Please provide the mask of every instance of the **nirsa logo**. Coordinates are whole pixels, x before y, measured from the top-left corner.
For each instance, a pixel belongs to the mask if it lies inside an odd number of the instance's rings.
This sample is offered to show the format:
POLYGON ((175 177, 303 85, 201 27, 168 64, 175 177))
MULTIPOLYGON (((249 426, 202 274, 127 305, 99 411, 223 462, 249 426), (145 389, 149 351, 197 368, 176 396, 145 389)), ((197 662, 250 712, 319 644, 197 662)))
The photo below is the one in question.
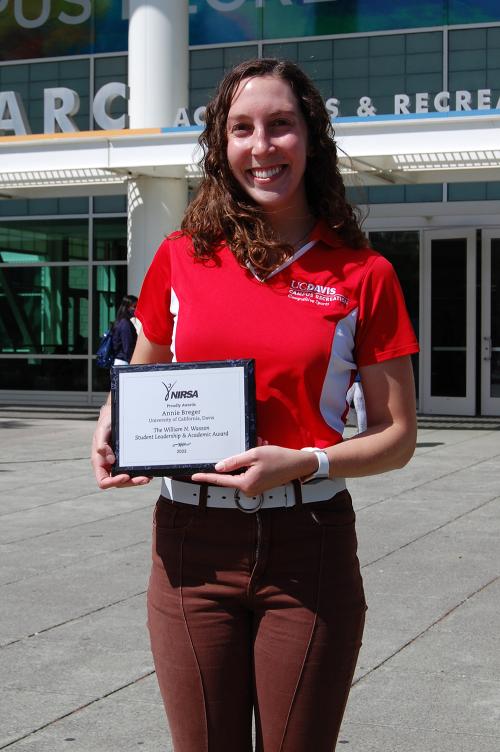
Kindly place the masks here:
POLYGON ((198 390, 175 390, 173 389, 176 384, 176 382, 169 384, 162 382, 166 390, 166 393, 164 398, 166 402, 179 399, 187 399, 198 398, 198 390))

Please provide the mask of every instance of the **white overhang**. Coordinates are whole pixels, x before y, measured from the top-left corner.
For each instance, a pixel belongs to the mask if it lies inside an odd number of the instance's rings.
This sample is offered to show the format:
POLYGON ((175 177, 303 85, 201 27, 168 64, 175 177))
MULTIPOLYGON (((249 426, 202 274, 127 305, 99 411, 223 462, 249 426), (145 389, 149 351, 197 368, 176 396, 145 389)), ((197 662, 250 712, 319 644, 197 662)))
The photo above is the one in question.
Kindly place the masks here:
POLYGON ((500 109, 478 111, 437 113, 423 113, 414 115, 380 116, 361 118, 340 118, 335 123, 336 140, 339 147, 346 155, 341 160, 344 169, 361 174, 366 184, 382 183, 425 184, 431 183, 493 181, 500 180, 500 109))
MULTIPOLYGON (((195 126, 174 128, 104 131, 35 135, 0 138, 0 198, 20 198, 62 195, 84 195, 125 192, 128 180, 141 176, 197 179, 198 173, 197 163, 200 155, 197 140, 201 130, 195 126)), ((348 183, 351 177, 366 185, 488 181, 500 180, 500 109, 468 112, 426 113, 413 115, 337 118, 334 123, 341 168, 348 183)))

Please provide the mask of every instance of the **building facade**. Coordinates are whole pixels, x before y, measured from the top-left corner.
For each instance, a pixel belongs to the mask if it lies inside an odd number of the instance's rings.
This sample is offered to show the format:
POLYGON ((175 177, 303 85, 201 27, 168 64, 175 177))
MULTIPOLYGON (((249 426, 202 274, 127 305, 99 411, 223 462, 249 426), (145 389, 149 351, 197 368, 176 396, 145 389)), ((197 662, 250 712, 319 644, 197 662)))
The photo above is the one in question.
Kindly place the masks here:
MULTIPOLYGON (((63 170, 38 172, 35 144, 50 144, 51 133, 75 142, 72 158, 83 134, 152 127, 196 135, 203 122, 203 110, 225 71, 239 61, 255 56, 272 56, 296 61, 316 83, 340 133, 345 124, 370 121, 402 138, 409 120, 456 122, 500 119, 500 9, 492 0, 376 0, 180 0, 176 5, 189 25, 189 44, 162 38, 159 23, 156 42, 140 14, 142 3, 99 0, 3 0, 0 4, 0 149, 32 161, 30 181, 26 168, 21 182, 0 169, 0 402, 99 404, 107 387, 108 374, 95 367, 95 348, 125 292, 137 293, 156 241, 143 235, 149 219, 140 217, 141 196, 160 195, 162 204, 173 207, 163 231, 177 224, 190 189, 195 190, 197 176, 188 163, 181 175, 151 171, 139 178, 132 167, 102 184, 64 181, 63 170), (159 69, 189 70, 187 95, 159 79, 156 84, 166 107, 149 123, 147 106, 139 103, 136 77, 144 40, 159 69)), ((434 150, 428 182, 416 178, 416 163, 403 174, 382 168, 373 173, 345 170, 351 199, 360 209, 372 244, 392 261, 401 280, 422 351, 414 361, 420 413, 500 416, 500 176, 500 153, 490 149, 482 155, 473 139, 464 151, 447 158, 434 150)), ((422 161, 421 153, 411 155, 410 143, 404 158, 422 161)), ((155 220, 161 238, 161 216, 155 220)))

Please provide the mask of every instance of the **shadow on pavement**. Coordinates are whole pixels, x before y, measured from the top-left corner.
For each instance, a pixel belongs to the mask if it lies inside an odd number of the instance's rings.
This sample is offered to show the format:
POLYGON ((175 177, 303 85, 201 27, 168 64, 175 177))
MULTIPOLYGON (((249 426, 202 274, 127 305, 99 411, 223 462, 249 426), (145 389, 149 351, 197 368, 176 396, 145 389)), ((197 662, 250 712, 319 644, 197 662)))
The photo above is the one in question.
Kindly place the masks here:
POLYGON ((0 420, 0 429, 10 429, 30 427, 33 424, 22 421, 18 419, 14 420, 0 420))

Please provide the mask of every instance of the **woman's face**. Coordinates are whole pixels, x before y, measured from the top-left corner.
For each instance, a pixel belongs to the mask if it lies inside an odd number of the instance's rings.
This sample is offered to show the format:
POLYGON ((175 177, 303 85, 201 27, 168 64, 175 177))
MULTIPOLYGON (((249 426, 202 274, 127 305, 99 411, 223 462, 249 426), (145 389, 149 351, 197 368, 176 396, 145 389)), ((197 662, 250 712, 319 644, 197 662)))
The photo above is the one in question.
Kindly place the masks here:
POLYGON ((307 127, 292 89, 286 81, 273 76, 245 78, 237 88, 230 107, 227 120, 227 158, 234 176, 249 196, 267 212, 280 212, 281 217, 289 212, 291 217, 306 216, 308 211, 304 180, 307 159, 308 137, 307 127))

